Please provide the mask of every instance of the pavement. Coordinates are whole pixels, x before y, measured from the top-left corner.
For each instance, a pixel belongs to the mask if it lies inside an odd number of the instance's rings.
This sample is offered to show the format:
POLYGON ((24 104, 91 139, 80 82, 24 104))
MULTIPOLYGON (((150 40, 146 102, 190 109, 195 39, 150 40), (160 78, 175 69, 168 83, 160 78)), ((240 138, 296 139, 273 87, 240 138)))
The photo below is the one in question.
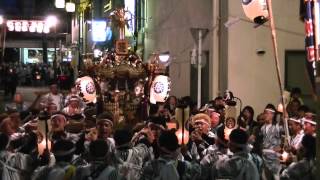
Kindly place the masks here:
MULTIPOLYGON (((49 91, 49 87, 48 86, 36 87, 28 87, 22 86, 24 87, 17 87, 16 93, 17 92, 18 94, 18 92, 22 94, 25 102, 30 103, 30 104, 35 100, 37 95, 36 94, 35 92, 44 91, 49 91)), ((6 103, 9 103, 13 100, 9 97, 5 97, 4 95, 4 91, 2 90, 0 90, 0 114, 4 112, 4 107, 6 103)))

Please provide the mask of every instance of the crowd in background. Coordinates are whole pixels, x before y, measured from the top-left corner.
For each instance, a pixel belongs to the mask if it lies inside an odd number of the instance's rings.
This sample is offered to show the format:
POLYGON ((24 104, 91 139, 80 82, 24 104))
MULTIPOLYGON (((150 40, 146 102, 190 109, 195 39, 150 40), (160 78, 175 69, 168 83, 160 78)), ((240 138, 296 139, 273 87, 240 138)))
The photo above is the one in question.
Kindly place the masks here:
POLYGON ((132 125, 124 119, 120 126, 111 113, 106 111, 98 115, 96 105, 91 103, 86 104, 77 93, 75 88, 71 88, 69 94, 65 95, 60 93, 57 84, 50 84, 50 93, 37 97, 37 102, 27 105, 19 92, 15 94, 14 101, 6 106, 6 113, 0 116, 0 163, 2 179, 31 179, 35 180, 50 179, 73 180, 102 179, 159 179, 163 180, 194 179, 235 179, 239 180, 280 179, 315 179, 315 156, 316 116, 310 108, 304 105, 300 97, 301 91, 297 88, 293 89, 286 109, 287 111, 291 141, 286 141, 285 136, 284 121, 279 111, 274 105, 266 103, 265 109, 256 116, 254 108, 250 106, 245 106, 238 117, 229 116, 228 112, 232 107, 226 98, 221 96, 215 98, 198 110, 190 97, 177 98, 173 96, 169 97, 167 102, 150 105, 148 119, 141 119, 139 123, 132 125), (190 110, 185 122, 180 128, 176 114, 176 108, 189 107, 190 110), (183 129, 185 134, 181 136, 178 129, 183 129), (173 127, 169 126, 170 122, 176 125, 173 127))
POLYGON ((32 87, 47 86, 54 81, 58 81, 60 88, 66 90, 70 89, 74 79, 74 71, 69 63, 60 64, 59 68, 54 69, 52 65, 44 64, 0 64, 0 87, 2 87, 5 92, 5 95, 13 97, 15 93, 17 86, 34 86, 32 87))

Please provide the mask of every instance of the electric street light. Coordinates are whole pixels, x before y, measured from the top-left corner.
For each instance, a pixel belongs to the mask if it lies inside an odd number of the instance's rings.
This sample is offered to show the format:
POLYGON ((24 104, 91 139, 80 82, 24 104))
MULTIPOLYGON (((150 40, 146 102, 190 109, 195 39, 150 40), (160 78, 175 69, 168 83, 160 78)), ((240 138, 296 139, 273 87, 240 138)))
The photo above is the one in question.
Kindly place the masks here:
POLYGON ((66 4, 66 8, 65 8, 67 12, 75 12, 75 3, 71 2, 67 2, 66 4))
POLYGON ((0 15, 0 24, 1 26, 4 22, 4 19, 2 15, 0 15))
POLYGON ((58 8, 65 8, 65 0, 55 0, 55 7, 58 8))
POLYGON ((169 61, 170 57, 170 53, 168 51, 160 54, 159 55, 159 59, 161 63, 167 63, 169 61))
POLYGON ((54 29, 54 55, 53 66, 55 70, 56 67, 57 56, 56 53, 56 27, 58 23, 57 17, 55 16, 51 15, 46 18, 46 23, 49 28, 53 27, 54 29))

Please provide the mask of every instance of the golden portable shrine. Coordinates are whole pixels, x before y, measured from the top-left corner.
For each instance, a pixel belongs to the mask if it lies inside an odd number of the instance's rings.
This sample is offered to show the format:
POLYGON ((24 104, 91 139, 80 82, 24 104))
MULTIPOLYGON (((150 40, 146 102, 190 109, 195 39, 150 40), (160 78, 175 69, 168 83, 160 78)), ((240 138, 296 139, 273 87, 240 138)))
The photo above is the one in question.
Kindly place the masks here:
MULTIPOLYGON (((103 111, 107 111, 113 113, 114 123, 117 124, 124 122, 127 124, 134 124, 147 118, 147 112, 149 99, 153 103, 160 102, 164 102, 169 95, 170 89, 170 79, 164 75, 166 70, 166 65, 160 61, 159 54, 156 53, 152 54, 150 59, 145 64, 137 53, 128 50, 128 42, 125 38, 125 24, 126 19, 124 17, 125 12, 124 9, 117 9, 111 17, 113 25, 118 27, 119 33, 119 37, 115 44, 115 48, 111 50, 107 50, 103 52, 100 58, 94 60, 91 56, 84 56, 84 71, 95 81, 97 92, 97 101, 102 102, 103 107, 103 111)), ((81 89, 79 83, 78 81, 78 88, 81 89)))

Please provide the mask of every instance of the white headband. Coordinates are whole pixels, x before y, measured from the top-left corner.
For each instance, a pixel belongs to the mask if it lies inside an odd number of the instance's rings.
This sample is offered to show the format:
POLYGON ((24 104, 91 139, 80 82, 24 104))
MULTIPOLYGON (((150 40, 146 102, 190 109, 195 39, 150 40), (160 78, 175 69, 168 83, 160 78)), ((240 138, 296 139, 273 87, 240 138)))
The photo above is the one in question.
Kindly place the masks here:
POLYGON ((274 110, 270 108, 266 108, 265 111, 269 111, 270 112, 275 113, 275 110, 274 110))
POLYGON ((290 121, 295 121, 293 122, 301 123, 301 120, 293 118, 289 118, 290 121))
POLYGON ((102 121, 105 121, 111 124, 111 126, 113 126, 113 122, 109 119, 99 119, 97 122, 97 124, 102 121))
POLYGON ((316 122, 309 119, 303 118, 302 119, 303 123, 307 122, 308 123, 312 124, 313 125, 317 125, 317 123, 316 122))
POLYGON ((56 114, 52 116, 51 115, 51 120, 52 120, 57 117, 60 117, 64 119, 64 121, 67 121, 66 117, 64 115, 60 114, 56 114))
POLYGON ((199 122, 206 124, 209 126, 211 125, 206 121, 203 119, 198 119, 194 121, 194 123, 199 122))

